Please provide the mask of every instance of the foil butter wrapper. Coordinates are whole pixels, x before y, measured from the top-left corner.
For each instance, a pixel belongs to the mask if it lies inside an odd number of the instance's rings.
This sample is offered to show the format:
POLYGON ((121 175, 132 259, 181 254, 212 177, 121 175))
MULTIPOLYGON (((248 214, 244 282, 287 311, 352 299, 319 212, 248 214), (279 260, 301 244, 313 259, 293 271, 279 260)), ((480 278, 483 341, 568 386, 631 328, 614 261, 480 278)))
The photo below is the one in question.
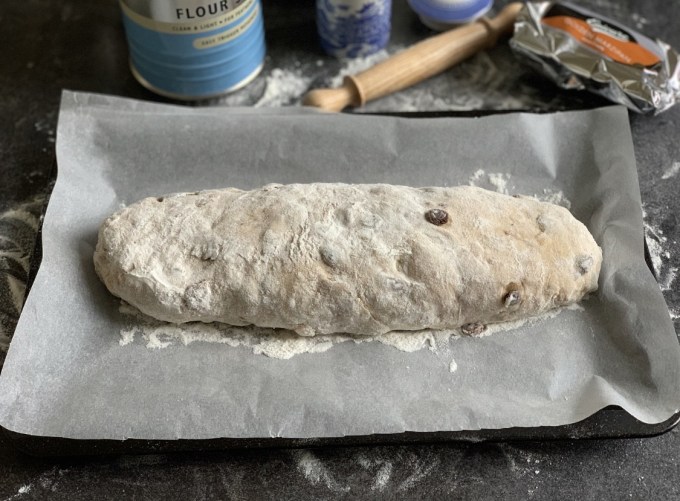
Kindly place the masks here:
POLYGON ((589 90, 640 113, 659 113, 673 106, 680 98, 680 60, 678 52, 661 40, 653 40, 628 27, 578 6, 565 2, 546 1, 527 3, 519 13, 510 45, 516 54, 565 89, 589 90))

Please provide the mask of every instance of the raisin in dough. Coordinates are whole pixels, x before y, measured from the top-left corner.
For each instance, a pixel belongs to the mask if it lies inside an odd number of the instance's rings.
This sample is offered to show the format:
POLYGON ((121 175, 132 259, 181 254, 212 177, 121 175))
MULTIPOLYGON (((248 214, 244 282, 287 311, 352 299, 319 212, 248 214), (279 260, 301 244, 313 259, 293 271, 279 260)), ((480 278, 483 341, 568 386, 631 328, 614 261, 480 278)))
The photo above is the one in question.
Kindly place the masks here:
POLYGON ((579 301, 586 294, 597 289, 602 253, 589 231, 564 208, 527 197, 513 197, 473 187, 419 188, 385 185, 299 184, 295 185, 270 185, 251 191, 227 189, 144 199, 114 214, 102 224, 94 258, 97 273, 110 291, 150 316, 173 323, 197 321, 291 329, 302 335, 340 333, 374 335, 395 330, 448 329, 478 330, 491 323, 521 319, 579 301))

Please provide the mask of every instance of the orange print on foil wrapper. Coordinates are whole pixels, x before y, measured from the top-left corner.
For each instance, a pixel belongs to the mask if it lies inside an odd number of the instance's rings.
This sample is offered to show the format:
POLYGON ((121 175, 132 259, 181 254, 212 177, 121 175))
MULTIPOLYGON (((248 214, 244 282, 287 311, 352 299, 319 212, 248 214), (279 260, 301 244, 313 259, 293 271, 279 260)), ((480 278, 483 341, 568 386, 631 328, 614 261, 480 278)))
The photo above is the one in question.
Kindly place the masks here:
POLYGON ((579 42, 586 46, 615 61, 629 65, 652 66, 660 62, 659 57, 632 40, 629 35, 595 19, 590 19, 586 21, 568 16, 553 16, 555 17, 543 18, 542 24, 567 32, 579 42))

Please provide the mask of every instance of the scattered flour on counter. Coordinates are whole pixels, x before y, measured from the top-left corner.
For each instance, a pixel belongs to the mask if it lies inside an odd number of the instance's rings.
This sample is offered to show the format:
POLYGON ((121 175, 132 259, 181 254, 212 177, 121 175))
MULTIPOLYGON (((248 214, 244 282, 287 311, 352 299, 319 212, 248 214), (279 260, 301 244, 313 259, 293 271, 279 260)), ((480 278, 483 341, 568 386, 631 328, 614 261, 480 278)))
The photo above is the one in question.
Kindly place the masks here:
MULTIPOLYGON (((544 106, 545 97, 523 77, 532 71, 518 64, 510 49, 500 45, 489 52, 481 52, 461 63, 423 82, 368 103, 356 111, 381 112, 379 111, 393 112, 466 111, 484 109, 507 110, 527 110, 544 106)), ((398 53, 391 48, 390 53, 398 53)), ((342 80, 337 78, 334 83, 342 80)))
POLYGON ((643 217, 645 237, 649 251, 650 259, 659 285, 662 291, 670 291, 678 275, 679 269, 670 265, 671 254, 667 247, 676 247, 676 242, 670 243, 659 226, 657 227, 648 222, 648 216, 643 204, 643 217))
POLYGON ((652 231, 646 223, 645 226, 645 234, 652 264, 652 265, 658 277, 664 264, 663 263, 662 256, 665 252, 662 247, 661 243, 665 237, 660 237, 652 231))
POLYGON ((624 12, 624 8, 620 4, 618 0, 593 0, 592 4, 599 9, 605 10, 607 15, 613 15, 620 14, 624 12))
POLYGON ((322 483, 330 490, 334 492, 348 492, 350 487, 342 484, 337 480, 333 476, 323 463, 310 450, 301 450, 294 453, 296 457, 297 464, 297 468, 312 485, 318 485, 322 483))
POLYGON ((389 483, 393 470, 393 465, 391 461, 381 458, 371 459, 362 454, 360 454, 357 459, 357 463, 364 469, 372 473, 375 472, 371 486, 371 490, 374 491, 383 492, 389 483))
POLYGON ((43 133, 47 135, 47 141, 51 143, 55 143, 56 141, 55 116, 53 111, 44 118, 34 123, 34 128, 36 132, 43 133))
POLYGON ((274 68, 268 74, 264 74, 246 87, 237 91, 215 98, 206 100, 204 104, 229 107, 279 107, 290 106, 299 104, 303 96, 307 91, 312 81, 312 77, 304 75, 304 71, 297 62, 290 69, 274 68))
MULTIPOLYGON (((530 95, 531 88, 508 80, 509 72, 516 74, 523 71, 522 67, 514 63, 514 59, 499 57, 495 60, 485 53, 480 53, 457 66, 431 78, 425 83, 418 84, 368 103, 355 111, 362 112, 416 112, 439 111, 463 111, 486 108, 501 109, 527 109, 535 99, 530 95)), ((345 76, 357 74, 400 52, 405 47, 393 46, 388 52, 383 50, 369 56, 344 61, 342 67, 326 84, 329 88, 336 88, 342 85, 345 76)))
POLYGON ((643 29, 646 25, 650 24, 650 21, 637 13, 631 13, 631 18, 634 23, 636 28, 640 30, 643 29))
POLYGON ((381 466, 376 475, 371 486, 371 490, 376 490, 382 492, 386 487, 389 482, 391 475, 393 467, 391 463, 386 463, 381 466))
POLYGON ((264 93, 254 105, 256 107, 280 107, 298 103, 308 89, 312 79, 303 75, 301 70, 291 70, 276 68, 266 77, 266 81, 264 93))
POLYGON ((65 474, 69 473, 70 470, 54 466, 38 477, 35 488, 37 489, 42 496, 38 496, 38 493, 34 493, 34 497, 38 499, 41 498, 45 499, 49 498, 49 492, 57 492, 60 485, 61 481, 65 474))
MULTIPOLYGON (((344 60, 343 65, 337 74, 329 83, 329 87, 334 88, 342 86, 345 76, 357 74, 372 67, 378 63, 388 58, 390 54, 386 50, 382 50, 368 56, 344 60)), ((395 52, 399 49, 396 47, 395 52)))
MULTIPOLYGON (((370 490, 382 493, 390 485, 390 492, 403 492, 414 488, 438 468, 441 462, 440 455, 436 452, 430 450, 415 452, 407 447, 398 447, 386 452, 376 449, 367 450, 348 455, 347 460, 351 463, 356 464, 373 476, 370 486, 370 490)), ((405 496, 391 494, 390 499, 395 498, 399 499, 405 496)))
POLYGON ((426 454, 425 457, 412 456, 410 461, 409 468, 412 472, 397 488, 397 492, 402 492, 407 491, 413 488, 424 479, 430 475, 440 464, 440 458, 433 454, 426 454))
POLYGON ((605 16, 612 17, 619 21, 624 21, 624 23, 630 26, 631 24, 638 30, 643 30, 651 23, 648 19, 636 12, 631 12, 625 3, 618 0, 591 0, 591 4, 587 7, 605 16))
POLYGON ((12 496, 5 498, 5 501, 17 500, 21 498, 25 495, 30 493, 32 489, 32 484, 22 485, 18 490, 17 493, 12 496))
MULTIPOLYGON (((528 111, 536 109, 567 109, 573 106, 573 96, 566 99, 559 94, 548 95, 531 82, 533 73, 530 69, 518 64, 509 47, 500 44, 492 50, 479 53, 428 80, 368 103, 354 111, 359 112, 435 112, 481 110, 511 110, 528 111)), ((266 70, 250 84, 230 94, 207 100, 205 104, 230 107, 237 106, 278 107, 299 104, 304 94, 313 87, 337 88, 342 85, 345 76, 358 74, 406 48, 402 46, 391 46, 389 51, 383 50, 369 56, 338 61, 331 58, 321 59, 308 63, 294 59, 284 68, 275 68, 270 71, 266 70)))
POLYGON ((676 176, 680 173, 680 161, 672 163, 672 166, 663 173, 661 179, 664 180, 672 178, 676 176))
POLYGON ((19 488, 18 493, 19 494, 26 494, 30 492, 32 488, 32 486, 33 485, 29 484, 19 488))
POLYGON ((677 277, 678 273, 678 268, 671 268, 669 267, 664 274, 663 278, 659 284, 662 290, 666 291, 671 290, 673 284, 677 277))
MULTIPOLYGON (((397 448, 387 454, 377 449, 356 452, 348 451, 344 459, 351 464, 356 465, 364 471, 370 473, 371 477, 366 483, 368 488, 375 493, 384 493, 392 481, 393 491, 400 492, 409 491, 417 486, 440 466, 441 460, 437 452, 414 452, 407 448, 397 448)), ((350 486, 344 484, 332 467, 332 463, 326 464, 310 450, 300 450, 291 452, 299 471, 313 486, 324 485, 332 492, 343 493, 350 491, 350 486)))

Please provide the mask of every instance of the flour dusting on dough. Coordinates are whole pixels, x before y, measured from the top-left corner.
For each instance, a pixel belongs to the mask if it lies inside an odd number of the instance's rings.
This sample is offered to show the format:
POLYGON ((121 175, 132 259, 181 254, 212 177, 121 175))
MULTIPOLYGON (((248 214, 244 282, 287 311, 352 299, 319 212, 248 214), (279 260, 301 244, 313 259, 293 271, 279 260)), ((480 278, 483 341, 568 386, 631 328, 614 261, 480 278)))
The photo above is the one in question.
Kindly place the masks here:
MULTIPOLYGON (((384 343, 394 343, 392 331, 446 330, 468 325, 467 330, 480 331, 479 322, 493 324, 538 315, 557 306, 579 301, 587 290, 596 290, 602 252, 586 228, 565 209, 525 196, 516 198, 471 186, 415 188, 387 185, 309 184, 301 185, 270 185, 247 192, 232 188, 146 198, 110 216, 101 227, 94 257, 95 270, 110 291, 152 317, 173 323, 210 322, 291 330, 302 336, 339 334, 384 335, 384 343)), ((489 182, 502 192, 508 192, 509 174, 488 174, 489 182)), ((421 338, 409 336, 407 350, 416 351, 432 344, 432 334, 421 338)))
MULTIPOLYGON (((358 329, 355 335, 344 333, 340 330, 330 334, 317 331, 315 336, 313 329, 293 331, 291 327, 282 328, 260 327, 252 325, 242 326, 230 325, 246 320, 241 317, 235 322, 230 321, 233 311, 242 311, 237 308, 226 308, 226 317, 220 317, 220 322, 208 323, 193 321, 180 324, 164 322, 145 315, 129 304, 122 303, 121 312, 130 318, 128 326, 121 331, 119 345, 124 346, 143 343, 148 349, 161 349, 176 346, 186 346, 195 342, 206 342, 248 348, 254 354, 285 360, 304 353, 323 353, 339 343, 351 342, 357 344, 369 342, 378 342, 405 352, 416 352, 426 348, 436 353, 448 370, 454 372, 458 367, 453 358, 450 341, 463 336, 461 329, 439 330, 378 330, 358 329)), ((541 315, 525 313, 529 318, 507 322, 512 317, 488 318, 484 321, 489 323, 482 329, 476 327, 474 337, 481 337, 512 329, 557 315, 561 310, 552 309, 541 315)), ((194 267, 198 271, 213 265, 215 261, 225 255, 226 242, 200 242, 189 247, 191 255, 198 259, 194 267)), ((469 180, 472 185, 487 183, 500 193, 509 194, 511 175, 507 173, 487 173, 480 168, 469 180)), ((199 288, 206 280, 186 289, 185 302, 198 311, 204 309, 203 303, 211 301, 211 290, 199 288)), ((322 246, 319 251, 323 262, 334 269, 342 255, 339 250, 322 246)), ((551 198, 553 202, 560 201, 565 205, 570 205, 562 193, 545 189, 543 195, 551 198)), ((262 246, 271 254, 278 249, 276 239, 264 237, 262 246)), ((366 219, 374 213, 370 212, 362 215, 369 230, 362 227, 357 230, 371 233, 376 219, 366 219)), ((284 306, 292 311, 300 311, 301 305, 291 296, 282 295, 291 299, 284 306)), ((165 208, 169 202, 178 202, 170 197, 142 201, 155 206, 163 201, 165 208)), ((298 188, 273 185, 262 189, 266 192, 279 190, 284 191, 298 188)), ((538 229, 550 223, 549 219, 544 222, 538 217, 538 229)), ((223 196, 223 192, 207 192, 206 196, 223 196)), ((122 271, 131 265, 126 262, 122 262, 122 271)), ((579 276, 577 268, 568 278, 572 281, 572 275, 579 276)), ((388 187, 377 186, 382 194, 388 187)), ((195 194, 198 208, 202 199, 195 194)), ((480 304, 476 301, 473 306, 479 311, 480 304)), ((494 196, 502 201, 510 198, 494 196)), ((291 250, 297 252, 302 243, 291 250)), ((276 286, 275 282, 268 285, 269 289, 276 286)), ((195 195, 188 194, 181 196, 187 198, 195 195)), ((522 202, 532 197, 521 197, 522 202)), ((412 213, 421 214, 421 208, 412 213)), ((210 322, 215 316, 203 320, 210 322)), ((387 258, 392 259, 392 255, 387 252, 387 258)), ((233 268, 228 268, 229 273, 233 273, 233 268)), ((494 292, 487 297, 496 297, 494 292)), ((342 224, 349 224, 344 218, 342 224)), ((323 237, 328 241, 328 233, 323 237)), ((319 272, 327 272, 325 267, 319 272)), ((273 325, 265 321, 263 325, 273 325)))

